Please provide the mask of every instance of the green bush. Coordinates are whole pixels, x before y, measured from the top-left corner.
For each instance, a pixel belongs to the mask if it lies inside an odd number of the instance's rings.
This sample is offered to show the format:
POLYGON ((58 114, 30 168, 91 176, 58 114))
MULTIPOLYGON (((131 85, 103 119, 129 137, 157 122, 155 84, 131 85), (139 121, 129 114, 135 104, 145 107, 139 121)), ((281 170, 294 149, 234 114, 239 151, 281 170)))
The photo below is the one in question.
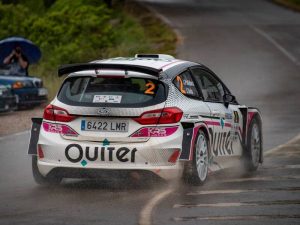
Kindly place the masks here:
POLYGON ((39 46, 42 52, 42 60, 36 65, 31 65, 28 72, 32 75, 37 75, 43 78, 47 87, 50 92, 50 98, 54 96, 61 80, 56 75, 57 67, 62 64, 85 62, 106 57, 125 56, 130 56, 136 53, 150 53, 164 51, 164 53, 173 53, 176 39, 174 34, 164 25, 155 19, 151 13, 142 11, 136 6, 131 7, 135 13, 130 12, 123 6, 116 5, 111 9, 101 0, 62 0, 50 1, 45 5, 43 0, 25 0, 21 1, 14 1, 18 4, 0 4, 0 40, 12 36, 22 36, 30 40, 39 46))

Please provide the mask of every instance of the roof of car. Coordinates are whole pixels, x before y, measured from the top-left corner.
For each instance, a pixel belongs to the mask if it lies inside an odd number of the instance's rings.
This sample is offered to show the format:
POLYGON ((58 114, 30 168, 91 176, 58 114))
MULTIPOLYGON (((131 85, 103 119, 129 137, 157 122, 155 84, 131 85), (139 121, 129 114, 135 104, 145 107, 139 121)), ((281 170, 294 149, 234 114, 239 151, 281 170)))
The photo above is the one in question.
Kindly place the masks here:
POLYGON ((178 59, 167 59, 155 58, 151 58, 125 57, 116 57, 118 58, 113 58, 102 60, 98 60, 91 62, 94 63, 116 64, 131 65, 145 66, 149 67, 163 71, 176 65, 184 63, 185 61, 178 59))

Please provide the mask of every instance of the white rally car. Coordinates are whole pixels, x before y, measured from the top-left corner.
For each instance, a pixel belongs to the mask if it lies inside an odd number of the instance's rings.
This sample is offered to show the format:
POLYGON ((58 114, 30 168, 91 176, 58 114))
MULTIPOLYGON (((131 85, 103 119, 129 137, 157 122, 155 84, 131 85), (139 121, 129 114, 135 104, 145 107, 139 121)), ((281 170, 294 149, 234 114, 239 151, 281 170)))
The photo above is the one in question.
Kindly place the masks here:
POLYGON ((167 180, 181 176, 191 184, 202 184, 206 179, 209 172, 232 165, 232 160, 243 160, 245 167, 249 170, 256 170, 259 164, 263 161, 262 138, 262 123, 260 114, 257 109, 240 105, 224 84, 213 72, 203 65, 197 63, 175 59, 171 56, 156 54, 152 55, 137 55, 131 58, 115 58, 82 64, 63 65, 59 68, 58 75, 68 74, 54 100, 45 108, 43 118, 33 118, 33 123, 29 151, 32 156, 32 163, 33 175, 38 184, 57 184, 64 178, 94 178, 106 173, 112 175, 116 172, 121 173, 125 176, 132 172, 155 174, 167 180))

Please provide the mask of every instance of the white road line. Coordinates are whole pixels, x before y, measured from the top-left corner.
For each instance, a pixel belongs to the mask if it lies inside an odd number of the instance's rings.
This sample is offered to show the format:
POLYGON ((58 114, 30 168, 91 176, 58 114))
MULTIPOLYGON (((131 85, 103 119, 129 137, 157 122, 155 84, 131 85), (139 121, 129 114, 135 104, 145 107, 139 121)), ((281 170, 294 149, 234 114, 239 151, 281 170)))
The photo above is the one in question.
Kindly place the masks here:
POLYGON ((24 131, 16 133, 13 134, 0 137, 0 141, 13 137, 19 136, 25 134, 29 133, 30 131, 31 130, 28 130, 24 131))
POLYGON ((300 218, 300 215, 284 215, 282 214, 278 215, 273 214, 275 215, 269 214, 271 215, 247 215, 229 216, 217 216, 199 217, 198 216, 192 217, 176 217, 172 219, 177 222, 180 221, 186 221, 205 220, 213 220, 217 221, 232 220, 247 220, 245 221, 251 220, 270 219, 272 220, 277 219, 295 219, 300 218))
POLYGON ((172 207, 175 208, 187 208, 204 207, 232 207, 249 206, 257 206, 257 204, 253 203, 249 203, 230 202, 226 203, 221 203, 205 204, 176 204, 172 207))
POLYGON ((184 40, 184 37, 180 31, 174 27, 172 22, 166 17, 162 14, 160 13, 151 6, 149 4, 145 4, 143 5, 147 7, 145 8, 148 8, 151 12, 152 13, 155 15, 172 29, 175 33, 177 37, 177 44, 176 42, 177 47, 183 44, 184 40))
POLYGON ((273 176, 275 177, 269 176, 271 177, 254 177, 244 178, 240 178, 232 179, 222 180, 222 183, 228 183, 239 182, 256 181, 265 181, 282 180, 295 180, 300 179, 300 176, 273 176))
POLYGON ((300 62, 298 61, 296 57, 287 50, 274 39, 272 37, 262 30, 253 25, 249 25, 251 29, 252 29, 257 33, 263 37, 276 47, 281 53, 287 57, 287 58, 298 66, 300 66, 300 62))
POLYGON ((284 168, 293 169, 299 169, 300 168, 300 164, 295 164, 297 165, 288 165, 284 166, 284 168))
POLYGON ((282 145, 280 145, 264 153, 264 156, 268 157, 269 156, 285 147, 289 146, 293 144, 300 139, 300 133, 299 135, 290 140, 286 143, 282 145))
POLYGON ((216 190, 204 191, 192 192, 185 194, 188 195, 202 195, 219 194, 237 194, 245 192, 253 192, 253 190, 234 190, 230 189, 228 190, 216 190))
POLYGON ((190 204, 176 204, 172 207, 175 208, 187 208, 206 207, 232 207, 251 206, 263 206, 282 205, 298 205, 300 204, 300 200, 280 200, 276 201, 263 201, 243 202, 228 202, 210 203, 190 204))
POLYGON ((205 195, 226 194, 236 194, 254 192, 274 192, 278 191, 293 192, 299 192, 300 190, 300 188, 294 188, 290 187, 292 188, 278 188, 260 189, 235 189, 217 190, 204 191, 190 192, 185 195, 191 196, 204 195, 205 195))
POLYGON ((137 224, 142 225, 150 225, 152 224, 152 220, 151 218, 152 212, 156 205, 166 197, 174 190, 172 189, 167 189, 166 191, 160 192, 153 197, 143 208, 140 214, 139 223, 137 224))

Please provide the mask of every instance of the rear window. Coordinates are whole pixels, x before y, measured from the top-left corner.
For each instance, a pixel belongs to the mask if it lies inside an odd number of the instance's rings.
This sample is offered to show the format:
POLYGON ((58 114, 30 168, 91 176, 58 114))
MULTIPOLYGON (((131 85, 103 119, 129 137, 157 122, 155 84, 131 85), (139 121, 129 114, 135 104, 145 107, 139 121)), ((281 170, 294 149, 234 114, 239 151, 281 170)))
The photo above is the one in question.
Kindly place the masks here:
POLYGON ((72 77, 65 80, 58 95, 58 99, 62 102, 70 105, 81 106, 93 106, 126 107, 144 107, 160 103, 166 100, 166 86, 161 82, 156 80, 141 78, 115 78, 93 77, 72 77))

